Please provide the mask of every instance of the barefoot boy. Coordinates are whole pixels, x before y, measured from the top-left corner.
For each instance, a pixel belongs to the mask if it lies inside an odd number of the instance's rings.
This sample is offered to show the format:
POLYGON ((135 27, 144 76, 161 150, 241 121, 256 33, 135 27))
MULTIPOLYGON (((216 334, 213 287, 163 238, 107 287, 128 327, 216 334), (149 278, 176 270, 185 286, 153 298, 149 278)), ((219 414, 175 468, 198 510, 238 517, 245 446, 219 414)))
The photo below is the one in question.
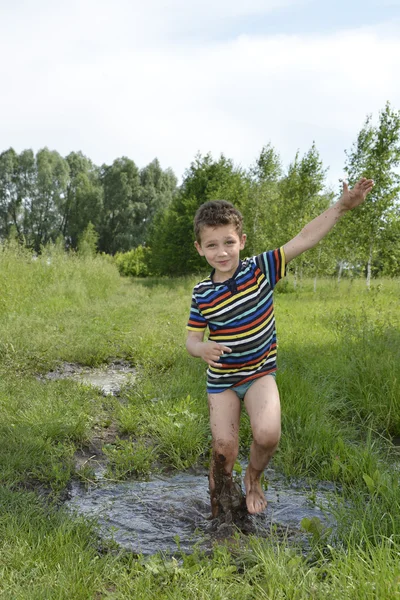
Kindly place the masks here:
POLYGON ((191 356, 202 358, 209 366, 207 372, 207 387, 212 439, 212 458, 209 479, 212 516, 217 516, 219 509, 218 499, 222 486, 232 486, 232 470, 238 454, 239 423, 242 399, 248 412, 253 436, 248 467, 244 478, 247 510, 251 515, 263 511, 267 504, 260 482, 260 477, 277 448, 281 435, 280 400, 275 378, 276 364, 276 333, 273 306, 273 288, 285 272, 286 265, 297 256, 316 245, 334 226, 345 213, 362 203, 372 188, 374 181, 363 178, 351 190, 344 182, 342 196, 336 203, 305 226, 299 234, 282 247, 241 261, 239 255, 245 246, 246 236, 242 231, 242 215, 228 202, 222 200, 206 202, 198 210, 194 218, 195 246, 200 255, 205 257, 212 270, 211 275, 196 285, 193 292, 186 347, 191 356), (207 326, 209 330, 208 341, 203 341, 207 326))

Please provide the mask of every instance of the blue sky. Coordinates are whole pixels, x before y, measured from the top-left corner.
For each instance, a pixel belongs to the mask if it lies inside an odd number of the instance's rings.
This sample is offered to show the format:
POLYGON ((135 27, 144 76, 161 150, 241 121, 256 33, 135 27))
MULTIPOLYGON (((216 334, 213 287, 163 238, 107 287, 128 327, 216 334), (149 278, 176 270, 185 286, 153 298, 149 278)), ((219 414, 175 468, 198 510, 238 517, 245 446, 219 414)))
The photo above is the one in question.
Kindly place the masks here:
POLYGON ((194 19, 191 24, 190 32, 202 39, 228 39, 245 33, 252 35, 301 34, 325 34, 343 30, 357 28, 368 25, 373 27, 381 23, 389 23, 400 18, 400 2, 388 0, 367 0, 363 2, 359 0, 322 0, 302 0, 292 3, 278 2, 276 7, 272 10, 259 11, 255 13, 249 10, 248 14, 229 16, 229 13, 212 25, 198 27, 194 19))
POLYGON ((223 153, 245 168, 252 164, 264 145, 270 142, 280 154, 285 167, 299 150, 302 155, 314 141, 328 170, 327 184, 336 187, 344 165, 344 150, 350 148, 368 113, 376 118, 388 100, 394 109, 400 110, 400 0, 356 2, 309 0, 205 0, 193 2, 181 0, 71 0, 67 3, 44 0, 17 0, 0 6, 0 75, 2 83, 0 98, 0 152, 11 146, 18 150, 48 146, 64 155, 73 150, 81 150, 97 164, 108 163, 125 154, 141 168, 157 156, 164 168, 172 167, 180 178, 197 152, 223 153))
POLYGON ((273 35, 277 33, 294 34, 325 34, 340 30, 356 28, 367 25, 374 26, 379 23, 390 21, 399 17, 399 5, 374 1, 364 1, 339 0, 329 1, 313 0, 295 5, 287 6, 277 9, 266 15, 261 19, 256 16, 249 16, 240 23, 236 23, 237 31, 243 29, 250 33, 273 35))

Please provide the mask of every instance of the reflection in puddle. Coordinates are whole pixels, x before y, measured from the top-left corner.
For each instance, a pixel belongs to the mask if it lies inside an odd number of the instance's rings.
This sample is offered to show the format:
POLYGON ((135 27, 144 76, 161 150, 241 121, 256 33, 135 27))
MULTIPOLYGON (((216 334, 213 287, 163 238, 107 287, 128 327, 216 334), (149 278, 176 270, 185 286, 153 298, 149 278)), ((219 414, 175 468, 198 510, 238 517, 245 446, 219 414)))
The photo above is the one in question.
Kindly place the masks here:
MULTIPOLYGON (((208 519, 210 514, 208 490, 208 481, 206 473, 196 474, 184 472, 170 477, 159 477, 146 482, 135 481, 112 483, 104 481, 88 489, 79 484, 74 485, 69 505, 80 513, 96 517, 99 523, 102 535, 113 538, 120 546, 139 554, 149 555, 158 552, 176 552, 178 536, 180 549, 184 552, 190 552, 196 543, 202 549, 210 548, 214 537, 212 524, 208 519)), ((249 525, 247 532, 264 537, 270 532, 272 525, 287 531, 289 536, 300 532, 300 521, 306 517, 310 518, 317 517, 324 525, 332 525, 333 520, 328 511, 329 503, 333 498, 332 491, 309 492, 291 487, 287 482, 276 476, 273 469, 266 471, 269 481, 267 494, 268 506, 266 513, 248 517, 249 525)))

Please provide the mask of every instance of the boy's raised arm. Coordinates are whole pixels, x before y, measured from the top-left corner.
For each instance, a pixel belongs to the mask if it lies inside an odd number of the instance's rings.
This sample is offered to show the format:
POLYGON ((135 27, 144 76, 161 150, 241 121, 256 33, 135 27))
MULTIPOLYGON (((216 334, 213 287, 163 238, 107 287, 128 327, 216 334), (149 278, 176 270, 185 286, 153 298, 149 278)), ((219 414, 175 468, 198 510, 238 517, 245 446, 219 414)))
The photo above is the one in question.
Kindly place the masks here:
POLYGON ((372 190, 374 180, 362 178, 355 185, 352 189, 349 189, 347 184, 343 181, 343 192, 341 198, 333 205, 306 225, 299 234, 283 246, 286 262, 287 263, 305 251, 313 247, 324 238, 326 234, 330 231, 345 213, 359 205, 364 201, 368 193, 372 190))

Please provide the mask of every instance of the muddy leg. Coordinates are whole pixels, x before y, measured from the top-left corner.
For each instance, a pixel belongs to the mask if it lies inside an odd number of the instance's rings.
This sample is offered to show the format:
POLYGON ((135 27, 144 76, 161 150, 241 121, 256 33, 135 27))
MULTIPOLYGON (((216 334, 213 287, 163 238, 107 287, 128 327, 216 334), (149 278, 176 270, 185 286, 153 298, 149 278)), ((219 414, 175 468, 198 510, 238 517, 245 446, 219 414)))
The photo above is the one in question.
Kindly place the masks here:
POLYGON ((235 393, 231 390, 227 390, 218 394, 209 394, 208 398, 209 402, 210 424, 212 436, 212 458, 210 468, 209 481, 212 517, 216 517, 219 514, 221 506, 220 501, 222 489, 231 489, 232 483, 232 473, 234 464, 238 454, 238 438, 240 414, 240 401, 235 393))
POLYGON ((221 497, 226 495, 232 486, 232 469, 226 469, 226 457, 222 454, 216 454, 213 450, 212 455, 212 460, 209 478, 210 491, 211 509, 212 517, 217 517, 222 507, 221 503, 221 497))

